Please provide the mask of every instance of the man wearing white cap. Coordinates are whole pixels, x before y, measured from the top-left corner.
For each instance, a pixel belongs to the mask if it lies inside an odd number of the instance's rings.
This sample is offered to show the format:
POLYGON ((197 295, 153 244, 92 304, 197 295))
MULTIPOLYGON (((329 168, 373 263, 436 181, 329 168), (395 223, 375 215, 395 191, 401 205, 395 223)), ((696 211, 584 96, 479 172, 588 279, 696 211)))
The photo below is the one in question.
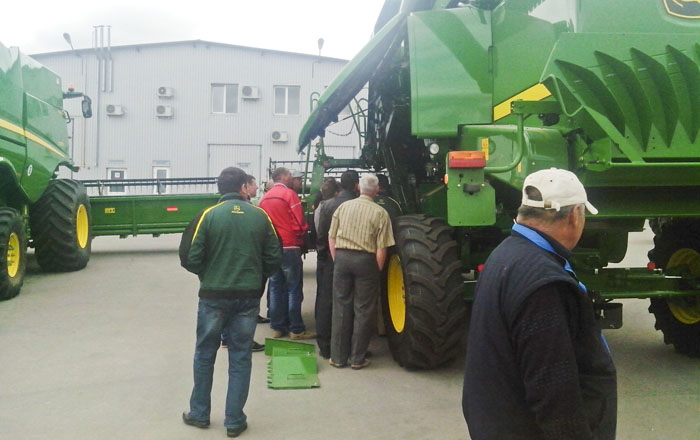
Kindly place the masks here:
POLYGON ((510 237, 505 240, 491 253, 480 274, 474 297, 469 334, 463 396, 463 413, 472 439, 582 439, 611 440, 615 438, 617 410, 616 371, 606 343, 596 323, 591 299, 584 285, 578 281, 569 263, 570 252, 577 244, 583 232, 586 208, 594 216, 598 211, 588 202, 586 192, 576 175, 568 171, 553 168, 533 173, 525 179, 521 206, 510 237))

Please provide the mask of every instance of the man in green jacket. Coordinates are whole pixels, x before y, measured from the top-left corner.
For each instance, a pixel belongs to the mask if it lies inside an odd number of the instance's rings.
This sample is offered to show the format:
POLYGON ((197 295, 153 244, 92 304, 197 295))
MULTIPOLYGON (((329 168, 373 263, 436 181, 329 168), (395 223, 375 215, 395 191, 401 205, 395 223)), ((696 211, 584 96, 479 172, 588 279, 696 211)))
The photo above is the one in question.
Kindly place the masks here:
POLYGON ((271 222, 264 211, 247 202, 246 173, 239 168, 231 167, 223 170, 218 178, 218 188, 222 196, 218 204, 204 211, 195 228, 187 261, 187 269, 199 275, 200 281, 196 348, 194 358, 194 386, 190 401, 190 411, 182 414, 185 424, 202 428, 209 427, 211 406, 210 401, 214 364, 222 333, 226 335, 228 343, 229 365, 229 376, 224 425, 229 437, 236 437, 247 428, 247 419, 243 410, 249 391, 252 357, 250 348, 253 340, 262 292, 263 280, 276 272, 279 267, 281 254, 279 241, 271 222))

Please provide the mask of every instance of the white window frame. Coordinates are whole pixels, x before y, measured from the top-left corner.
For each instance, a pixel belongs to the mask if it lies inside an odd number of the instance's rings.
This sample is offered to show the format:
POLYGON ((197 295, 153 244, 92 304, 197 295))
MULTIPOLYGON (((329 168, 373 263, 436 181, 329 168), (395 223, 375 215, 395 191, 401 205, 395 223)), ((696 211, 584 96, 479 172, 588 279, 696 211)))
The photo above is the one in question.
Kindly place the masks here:
MULTIPOLYGON (((171 177, 170 172, 170 167, 164 166, 153 166, 153 178, 156 179, 158 178, 158 171, 162 171, 162 170, 166 171, 166 177, 164 178, 169 178, 171 177)), ((170 187, 166 185, 164 187, 164 191, 159 193, 157 184, 155 185, 154 186, 153 193, 156 194, 169 194, 170 192, 170 187)))
POLYGON ((210 110, 212 114, 221 115, 229 115, 238 114, 239 112, 241 96, 240 95, 240 85, 236 83, 211 83, 210 94, 210 110), (235 86, 237 93, 236 107, 235 112, 226 112, 226 100, 227 86, 235 86), (213 107, 214 89, 216 87, 223 87, 223 97, 222 101, 223 105, 223 111, 215 111, 213 107))
MULTIPOLYGON (((114 167, 112 168, 107 168, 107 179, 111 181, 112 180, 112 171, 119 171, 123 172, 123 179, 127 179, 127 169, 119 167, 114 167)), ((128 195, 128 186, 123 186, 123 191, 114 190, 112 186, 107 186, 107 195, 128 195)))
POLYGON ((301 86, 297 85, 274 85, 273 88, 273 114, 280 116, 296 116, 300 115, 301 111, 301 86), (289 114, 289 89, 294 87, 299 89, 299 105, 298 112, 293 114, 289 114), (276 104, 276 89, 285 89, 285 108, 284 113, 277 113, 276 104))

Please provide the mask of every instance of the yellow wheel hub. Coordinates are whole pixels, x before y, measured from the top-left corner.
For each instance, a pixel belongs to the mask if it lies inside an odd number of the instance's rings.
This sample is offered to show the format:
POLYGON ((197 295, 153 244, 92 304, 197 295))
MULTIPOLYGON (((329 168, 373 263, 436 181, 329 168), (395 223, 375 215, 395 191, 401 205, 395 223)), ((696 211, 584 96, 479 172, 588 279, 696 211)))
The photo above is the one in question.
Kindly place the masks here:
MULTIPOLYGON (((687 296, 683 297, 671 298, 667 300, 670 311, 677 320, 686 325, 692 325, 700 322, 700 296, 687 296)), ((671 257, 667 265, 667 269, 683 265, 687 265, 690 273, 693 277, 700 277, 700 254, 694 250, 686 248, 682 248, 675 252, 671 257)))
POLYGON ((392 255, 389 261, 387 280, 387 284, 388 306, 392 323, 394 328, 397 333, 403 332, 405 325, 406 310, 405 297, 405 290, 403 273, 400 258, 396 255, 392 255))
POLYGON ((78 209, 76 219, 76 228, 78 244, 81 249, 86 248, 88 242, 89 226, 89 222, 87 212, 85 205, 81 204, 78 209))
POLYGON ((16 233, 12 232, 10 235, 8 242, 6 261, 8 275, 12 278, 16 276, 19 270, 21 257, 20 242, 19 238, 16 233))

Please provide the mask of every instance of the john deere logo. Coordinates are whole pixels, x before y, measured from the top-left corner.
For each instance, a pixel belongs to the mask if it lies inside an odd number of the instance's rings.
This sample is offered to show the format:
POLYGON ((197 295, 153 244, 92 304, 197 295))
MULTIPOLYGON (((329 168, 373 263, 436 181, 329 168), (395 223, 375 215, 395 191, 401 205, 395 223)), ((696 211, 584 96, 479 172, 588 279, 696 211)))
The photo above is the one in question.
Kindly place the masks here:
POLYGON ((678 17, 692 19, 700 19, 700 0, 663 0, 665 8, 669 14, 678 17))

